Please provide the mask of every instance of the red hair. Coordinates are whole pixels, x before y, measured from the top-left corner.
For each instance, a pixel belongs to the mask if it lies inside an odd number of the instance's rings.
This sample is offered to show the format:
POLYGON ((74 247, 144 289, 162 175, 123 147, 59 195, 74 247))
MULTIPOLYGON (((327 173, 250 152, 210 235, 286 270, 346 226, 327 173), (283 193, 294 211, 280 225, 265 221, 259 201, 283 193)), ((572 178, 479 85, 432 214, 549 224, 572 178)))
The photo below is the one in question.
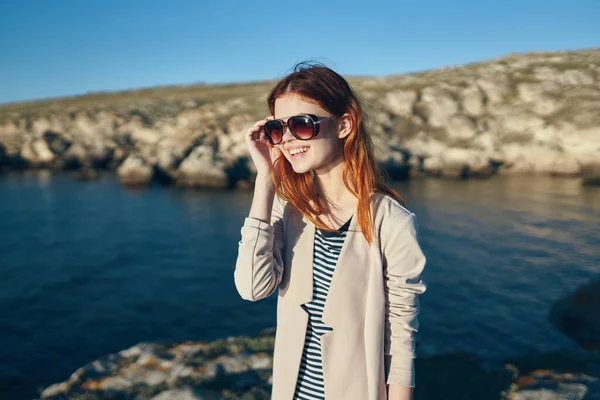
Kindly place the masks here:
MULTIPOLYGON (((390 195, 404 205, 403 197, 383 183, 381 172, 375 160, 373 142, 365 127, 365 115, 362 106, 350 85, 342 76, 324 65, 301 63, 294 67, 294 71, 277 83, 269 95, 267 101, 270 112, 273 116, 276 99, 287 94, 296 94, 309 101, 315 102, 333 116, 339 117, 348 112, 353 122, 353 131, 342 140, 344 161, 343 176, 343 184, 358 200, 358 225, 368 243, 372 243, 374 232, 373 232, 370 197, 372 193, 384 193, 390 195)), ((320 197, 312 171, 299 174, 294 172, 292 166, 284 156, 274 162, 272 176, 278 196, 290 203, 318 227, 328 231, 333 230, 320 222, 315 218, 323 213, 320 197)))

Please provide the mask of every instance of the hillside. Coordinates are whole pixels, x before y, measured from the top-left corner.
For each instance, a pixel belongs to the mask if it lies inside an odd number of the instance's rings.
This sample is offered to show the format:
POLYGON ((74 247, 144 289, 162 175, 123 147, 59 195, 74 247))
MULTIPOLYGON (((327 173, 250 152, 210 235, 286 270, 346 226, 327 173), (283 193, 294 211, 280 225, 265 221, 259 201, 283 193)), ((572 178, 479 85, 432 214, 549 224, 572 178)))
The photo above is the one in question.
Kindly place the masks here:
MULTIPOLYGON (((597 179, 600 148, 600 49, 575 51, 513 54, 488 61, 416 73, 379 77, 347 77, 366 106, 379 162, 393 178, 424 175, 455 178, 488 177, 498 173, 545 173, 585 177, 591 182, 597 179)), ((243 134, 255 121, 267 115, 266 97, 275 81, 239 84, 172 86, 0 105, 0 169, 44 168, 79 171, 81 176, 90 177, 95 169, 117 169, 124 184, 145 184, 151 179, 193 187, 248 187, 253 178, 253 166, 247 155, 243 134)))

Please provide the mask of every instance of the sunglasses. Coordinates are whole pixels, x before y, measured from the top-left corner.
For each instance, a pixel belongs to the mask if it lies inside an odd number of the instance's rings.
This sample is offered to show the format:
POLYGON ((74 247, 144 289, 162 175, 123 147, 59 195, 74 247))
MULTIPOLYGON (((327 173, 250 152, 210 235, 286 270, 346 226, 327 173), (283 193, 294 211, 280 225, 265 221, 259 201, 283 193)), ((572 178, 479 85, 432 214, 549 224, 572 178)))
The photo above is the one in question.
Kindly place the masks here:
POLYGON ((270 120, 265 123, 264 128, 265 135, 268 141, 273 145, 279 144, 282 140, 285 130, 287 126, 294 137, 299 140, 309 140, 318 135, 320 123, 327 120, 333 119, 336 117, 318 117, 312 114, 307 114, 290 117, 286 123, 280 120, 270 120))

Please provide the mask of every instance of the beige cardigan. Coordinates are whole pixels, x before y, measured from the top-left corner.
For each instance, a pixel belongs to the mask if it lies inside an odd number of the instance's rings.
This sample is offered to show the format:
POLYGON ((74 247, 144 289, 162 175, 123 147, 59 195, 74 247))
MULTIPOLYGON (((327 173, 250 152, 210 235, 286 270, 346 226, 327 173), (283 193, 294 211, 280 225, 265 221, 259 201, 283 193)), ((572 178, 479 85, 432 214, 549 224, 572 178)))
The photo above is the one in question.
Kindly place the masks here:
MULTIPOLYGON (((418 243, 418 229, 416 217, 388 194, 371 194, 375 239, 370 248, 358 226, 356 215, 352 219, 331 283, 323 311, 322 322, 334 329, 321 335, 323 373, 326 400, 386 400, 386 384, 392 383, 410 386, 415 385, 414 362, 415 355, 414 334, 418 328, 419 296, 428 288, 421 276, 427 261, 418 243)), ((268 297, 278 288, 277 322, 273 361, 272 400, 292 400, 299 371, 308 319, 308 313, 300 306, 312 300, 312 269, 315 226, 297 210, 275 196, 270 225, 255 218, 246 218, 243 225, 234 275, 236 288, 243 299, 255 301, 268 297)))

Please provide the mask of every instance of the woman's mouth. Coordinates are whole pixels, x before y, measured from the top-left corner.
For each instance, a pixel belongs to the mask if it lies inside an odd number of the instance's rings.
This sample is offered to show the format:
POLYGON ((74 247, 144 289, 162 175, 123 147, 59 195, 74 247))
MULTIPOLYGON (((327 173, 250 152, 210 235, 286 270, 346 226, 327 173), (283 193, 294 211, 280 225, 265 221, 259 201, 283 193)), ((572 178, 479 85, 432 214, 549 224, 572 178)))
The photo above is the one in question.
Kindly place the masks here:
POLYGON ((302 158, 306 153, 309 149, 309 148, 307 145, 306 147, 302 147, 293 149, 289 151, 291 159, 294 160, 302 158))

